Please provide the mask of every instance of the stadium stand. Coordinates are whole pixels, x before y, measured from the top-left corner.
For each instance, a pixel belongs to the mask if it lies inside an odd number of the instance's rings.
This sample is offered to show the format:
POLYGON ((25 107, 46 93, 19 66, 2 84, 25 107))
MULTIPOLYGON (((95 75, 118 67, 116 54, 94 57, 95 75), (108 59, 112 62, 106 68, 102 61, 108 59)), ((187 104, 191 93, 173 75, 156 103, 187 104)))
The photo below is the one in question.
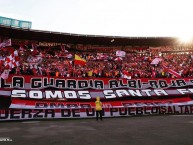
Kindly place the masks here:
POLYGON ((28 75, 40 76, 85 77, 121 78, 164 78, 187 77, 193 77, 193 67, 192 63, 193 59, 193 50, 191 46, 187 46, 177 45, 177 44, 174 38, 128 38, 118 37, 92 36, 65 34, 59 34, 54 32, 50 33, 42 31, 28 30, 23 30, 1 26, 1 45, 6 40, 11 38, 12 44, 11 46, 2 46, 0 50, 0 72, 5 79, 7 74, 28 75), (121 56, 117 56, 116 51, 122 51, 127 55, 121 56), (79 57, 79 63, 75 63, 76 60, 75 55, 79 57), (83 65, 80 61, 84 61, 83 65), (4 70, 11 70, 7 72, 4 70))

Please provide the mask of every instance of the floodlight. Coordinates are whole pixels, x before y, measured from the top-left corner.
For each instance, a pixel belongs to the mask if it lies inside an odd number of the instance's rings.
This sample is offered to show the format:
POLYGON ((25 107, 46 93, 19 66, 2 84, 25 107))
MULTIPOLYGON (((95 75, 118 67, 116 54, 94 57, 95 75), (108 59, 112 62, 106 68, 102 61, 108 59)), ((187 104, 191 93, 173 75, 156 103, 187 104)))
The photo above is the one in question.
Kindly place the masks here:
POLYGON ((185 36, 180 36, 179 38, 179 42, 182 43, 191 43, 193 39, 193 37, 192 36, 184 35, 185 36))

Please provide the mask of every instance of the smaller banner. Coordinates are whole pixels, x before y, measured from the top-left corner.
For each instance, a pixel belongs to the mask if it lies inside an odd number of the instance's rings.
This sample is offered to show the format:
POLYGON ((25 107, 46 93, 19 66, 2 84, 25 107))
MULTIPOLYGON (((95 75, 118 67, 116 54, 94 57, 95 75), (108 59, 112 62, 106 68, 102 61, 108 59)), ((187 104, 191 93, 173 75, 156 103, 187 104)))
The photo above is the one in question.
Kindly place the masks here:
POLYGON ((0 42, 0 48, 1 48, 5 47, 10 46, 12 45, 11 40, 12 39, 8 39, 4 40, 1 44, 0 42))
POLYGON ((121 57, 125 57, 126 53, 127 52, 123 51, 118 50, 117 52, 116 50, 116 56, 121 57))

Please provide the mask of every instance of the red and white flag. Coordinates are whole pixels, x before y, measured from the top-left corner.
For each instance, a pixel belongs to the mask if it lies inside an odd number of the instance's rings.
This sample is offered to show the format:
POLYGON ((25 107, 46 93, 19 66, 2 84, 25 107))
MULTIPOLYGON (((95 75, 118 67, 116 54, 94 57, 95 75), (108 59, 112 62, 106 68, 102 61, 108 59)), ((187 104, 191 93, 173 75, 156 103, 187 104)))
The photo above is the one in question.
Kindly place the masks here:
POLYGON ((175 71, 171 69, 170 69, 164 65, 161 66, 166 70, 166 71, 175 76, 178 78, 182 76, 181 75, 175 71))
POLYGON ((12 39, 8 39, 4 40, 1 44, 0 42, 0 48, 1 48, 5 47, 10 46, 12 45, 11 40, 12 39))
POLYGON ((122 74, 122 78, 131 79, 131 75, 126 71, 125 70, 120 74, 122 74))
POLYGON ((158 63, 163 60, 161 59, 163 58, 156 58, 150 63, 154 65, 160 64, 158 63))
POLYGON ((19 59, 18 52, 16 49, 11 55, 6 57, 4 64, 6 68, 11 68, 9 69, 19 66, 19 59))

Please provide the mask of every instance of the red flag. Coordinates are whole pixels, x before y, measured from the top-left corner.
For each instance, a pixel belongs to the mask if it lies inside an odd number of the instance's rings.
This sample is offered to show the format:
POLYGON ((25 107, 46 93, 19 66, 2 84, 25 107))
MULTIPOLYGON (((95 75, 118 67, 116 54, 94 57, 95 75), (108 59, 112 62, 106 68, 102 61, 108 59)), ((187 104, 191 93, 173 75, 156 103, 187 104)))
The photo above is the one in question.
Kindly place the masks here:
POLYGON ((180 76, 181 78, 181 75, 175 71, 171 69, 170 69, 164 65, 162 65, 163 68, 171 74, 179 78, 180 76))

